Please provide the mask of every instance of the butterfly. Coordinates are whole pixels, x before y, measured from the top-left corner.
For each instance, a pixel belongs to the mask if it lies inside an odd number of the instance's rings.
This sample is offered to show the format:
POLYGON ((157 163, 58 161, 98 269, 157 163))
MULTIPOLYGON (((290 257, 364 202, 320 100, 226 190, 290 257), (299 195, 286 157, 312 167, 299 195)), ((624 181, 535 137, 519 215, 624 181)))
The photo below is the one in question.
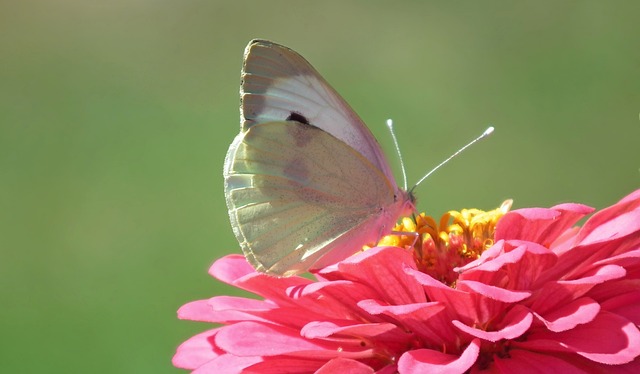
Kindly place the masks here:
POLYGON ((257 270, 275 276, 289 276, 323 268, 344 259, 390 232, 399 218, 414 211, 415 201, 413 194, 399 187, 380 146, 366 125, 340 96, 301 55, 286 47, 266 40, 252 40, 245 49, 240 91, 241 101, 241 121, 240 132, 229 147, 224 163, 224 190, 232 229, 248 262, 257 270))

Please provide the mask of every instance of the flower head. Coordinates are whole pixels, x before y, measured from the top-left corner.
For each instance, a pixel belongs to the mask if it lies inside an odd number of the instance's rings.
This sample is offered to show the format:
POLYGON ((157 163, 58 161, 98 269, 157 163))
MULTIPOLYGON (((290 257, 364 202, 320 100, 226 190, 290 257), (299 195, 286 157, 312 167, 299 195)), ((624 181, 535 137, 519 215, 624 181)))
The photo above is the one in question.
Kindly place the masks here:
POLYGON ((475 210, 448 213, 437 226, 436 221, 423 215, 402 221, 399 231, 420 233, 420 241, 409 235, 384 239, 381 244, 318 272, 315 281, 302 277, 276 278, 255 272, 240 255, 227 256, 214 263, 209 273, 219 280, 260 296, 260 300, 225 295, 188 303, 179 310, 179 318, 222 324, 185 341, 174 356, 174 365, 201 373, 278 372, 422 373, 432 371, 458 373, 488 369, 497 372, 634 372, 640 369, 640 189, 614 205, 594 214, 581 228, 573 226, 594 209, 578 204, 563 204, 548 209, 532 208, 508 212, 508 205, 487 213, 475 210))

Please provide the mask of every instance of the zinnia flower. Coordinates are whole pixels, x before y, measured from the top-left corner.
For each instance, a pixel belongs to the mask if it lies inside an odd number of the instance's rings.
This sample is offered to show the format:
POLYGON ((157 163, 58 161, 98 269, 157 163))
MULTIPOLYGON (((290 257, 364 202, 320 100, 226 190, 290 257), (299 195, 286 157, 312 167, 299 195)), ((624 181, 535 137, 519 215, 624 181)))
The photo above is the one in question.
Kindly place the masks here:
POLYGON ((425 215, 403 220, 399 230, 420 232, 421 241, 411 236, 386 238, 379 244, 315 274, 316 281, 302 277, 276 278, 255 272, 239 254, 225 257, 215 262, 209 273, 219 280, 259 296, 260 300, 241 297, 219 296, 186 304, 178 312, 180 318, 222 324, 182 343, 173 359, 173 365, 200 373, 335 373, 459 373, 489 370, 499 373, 546 372, 640 372, 640 189, 614 205, 596 213, 581 227, 573 226, 594 209, 578 204, 564 204, 549 208, 531 208, 507 212, 509 203, 494 211, 465 210, 446 214, 439 224, 425 215))

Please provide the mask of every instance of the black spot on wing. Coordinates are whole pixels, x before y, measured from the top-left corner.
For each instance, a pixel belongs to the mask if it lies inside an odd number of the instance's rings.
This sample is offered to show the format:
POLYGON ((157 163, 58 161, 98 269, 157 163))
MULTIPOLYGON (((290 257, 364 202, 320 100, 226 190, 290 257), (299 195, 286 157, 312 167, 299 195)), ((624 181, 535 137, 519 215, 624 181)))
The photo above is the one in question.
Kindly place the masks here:
POLYGON ((288 121, 296 121, 307 125, 311 125, 310 124, 307 118, 301 114, 300 113, 292 112, 291 113, 286 119, 288 121))

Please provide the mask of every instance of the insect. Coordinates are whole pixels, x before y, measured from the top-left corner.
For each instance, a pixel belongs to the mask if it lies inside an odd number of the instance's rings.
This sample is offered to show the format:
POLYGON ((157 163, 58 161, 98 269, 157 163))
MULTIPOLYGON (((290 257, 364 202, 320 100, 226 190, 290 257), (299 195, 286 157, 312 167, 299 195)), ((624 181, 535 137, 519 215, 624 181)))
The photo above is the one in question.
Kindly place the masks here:
POLYGON ((390 232, 399 217, 411 214, 414 210, 415 199, 412 192, 398 186, 379 144, 360 118, 340 96, 302 56, 287 47, 265 40, 252 40, 245 49, 241 86, 240 131, 230 146, 224 162, 224 190, 232 228, 247 260, 256 270, 277 276, 289 276, 321 268, 340 261, 390 232))

